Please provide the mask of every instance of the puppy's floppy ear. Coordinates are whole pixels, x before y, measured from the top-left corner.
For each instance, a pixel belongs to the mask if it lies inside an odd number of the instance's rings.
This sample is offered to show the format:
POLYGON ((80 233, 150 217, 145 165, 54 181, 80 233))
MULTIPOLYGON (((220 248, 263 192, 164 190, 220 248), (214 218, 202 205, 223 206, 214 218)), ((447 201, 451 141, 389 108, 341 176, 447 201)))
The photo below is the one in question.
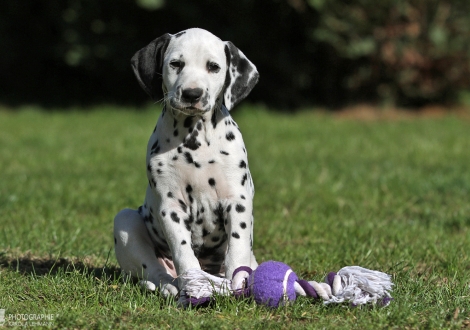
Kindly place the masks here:
POLYGON ((140 85, 148 95, 149 94, 155 101, 157 96, 157 92, 161 87, 161 82, 157 81, 162 74, 164 55, 172 36, 168 33, 154 40, 148 45, 137 52, 131 59, 131 64, 135 75, 140 85))
POLYGON ((225 83, 224 100, 224 104, 228 110, 230 110, 247 96, 259 80, 259 74, 255 66, 232 42, 228 41, 225 44, 225 52, 227 60, 227 70, 225 83))

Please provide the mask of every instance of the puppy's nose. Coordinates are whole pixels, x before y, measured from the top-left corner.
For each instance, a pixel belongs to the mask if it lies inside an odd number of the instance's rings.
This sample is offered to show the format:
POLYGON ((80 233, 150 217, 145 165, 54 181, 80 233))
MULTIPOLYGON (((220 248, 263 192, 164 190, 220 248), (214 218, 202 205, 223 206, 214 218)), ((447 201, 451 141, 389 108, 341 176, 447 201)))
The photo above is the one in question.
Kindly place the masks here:
POLYGON ((203 93, 203 90, 200 88, 187 88, 182 91, 182 97, 183 101, 190 103, 196 103, 201 97, 203 93))

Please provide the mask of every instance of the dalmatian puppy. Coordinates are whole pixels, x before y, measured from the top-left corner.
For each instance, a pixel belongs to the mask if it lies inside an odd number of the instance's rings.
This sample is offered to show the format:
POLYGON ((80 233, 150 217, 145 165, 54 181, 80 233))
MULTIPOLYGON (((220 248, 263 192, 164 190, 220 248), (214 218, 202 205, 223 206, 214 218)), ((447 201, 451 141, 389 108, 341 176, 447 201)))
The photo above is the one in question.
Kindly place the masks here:
MULTIPOLYGON (((124 209, 117 214, 114 221, 115 253, 123 273, 138 279, 146 289, 158 290, 166 296, 177 296, 182 283, 178 283, 178 276, 190 269, 199 269, 231 279, 233 271, 240 266, 258 267, 252 250, 253 240, 252 200, 255 193, 248 165, 247 154, 239 128, 228 112, 247 96, 257 82, 259 75, 256 68, 238 48, 228 41, 223 41, 207 31, 196 28, 183 31, 174 35, 166 34, 156 39, 135 54, 131 61, 134 72, 141 87, 156 101, 156 92, 161 83, 164 93, 163 110, 148 143, 146 162, 148 182, 144 204, 136 210, 124 209)), ((246 274, 232 283, 233 289, 242 288, 246 274)))

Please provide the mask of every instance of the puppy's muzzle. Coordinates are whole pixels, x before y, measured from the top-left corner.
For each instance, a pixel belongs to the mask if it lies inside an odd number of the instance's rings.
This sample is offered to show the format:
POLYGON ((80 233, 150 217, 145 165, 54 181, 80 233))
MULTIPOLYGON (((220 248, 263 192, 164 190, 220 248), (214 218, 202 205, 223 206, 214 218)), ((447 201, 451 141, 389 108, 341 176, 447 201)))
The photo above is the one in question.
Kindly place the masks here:
POLYGON ((209 95, 204 93, 204 90, 201 88, 184 88, 184 89, 179 86, 175 95, 169 98, 170 104, 173 110, 187 115, 196 115, 204 113, 210 110, 209 99, 209 95))

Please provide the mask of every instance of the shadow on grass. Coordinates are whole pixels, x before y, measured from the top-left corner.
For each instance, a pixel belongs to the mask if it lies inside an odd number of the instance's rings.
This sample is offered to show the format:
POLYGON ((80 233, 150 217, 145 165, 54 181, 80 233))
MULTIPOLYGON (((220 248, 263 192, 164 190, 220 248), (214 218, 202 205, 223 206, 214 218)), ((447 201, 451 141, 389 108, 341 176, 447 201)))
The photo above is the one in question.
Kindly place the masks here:
POLYGON ((104 265, 101 267, 96 267, 90 262, 59 257, 60 258, 46 257, 37 257, 29 255, 18 257, 13 257, 0 253, 0 268, 8 269, 26 276, 31 275, 36 276, 55 275, 59 273, 65 274, 74 272, 78 272, 84 275, 95 277, 99 279, 111 282, 121 276, 120 267, 104 265))

